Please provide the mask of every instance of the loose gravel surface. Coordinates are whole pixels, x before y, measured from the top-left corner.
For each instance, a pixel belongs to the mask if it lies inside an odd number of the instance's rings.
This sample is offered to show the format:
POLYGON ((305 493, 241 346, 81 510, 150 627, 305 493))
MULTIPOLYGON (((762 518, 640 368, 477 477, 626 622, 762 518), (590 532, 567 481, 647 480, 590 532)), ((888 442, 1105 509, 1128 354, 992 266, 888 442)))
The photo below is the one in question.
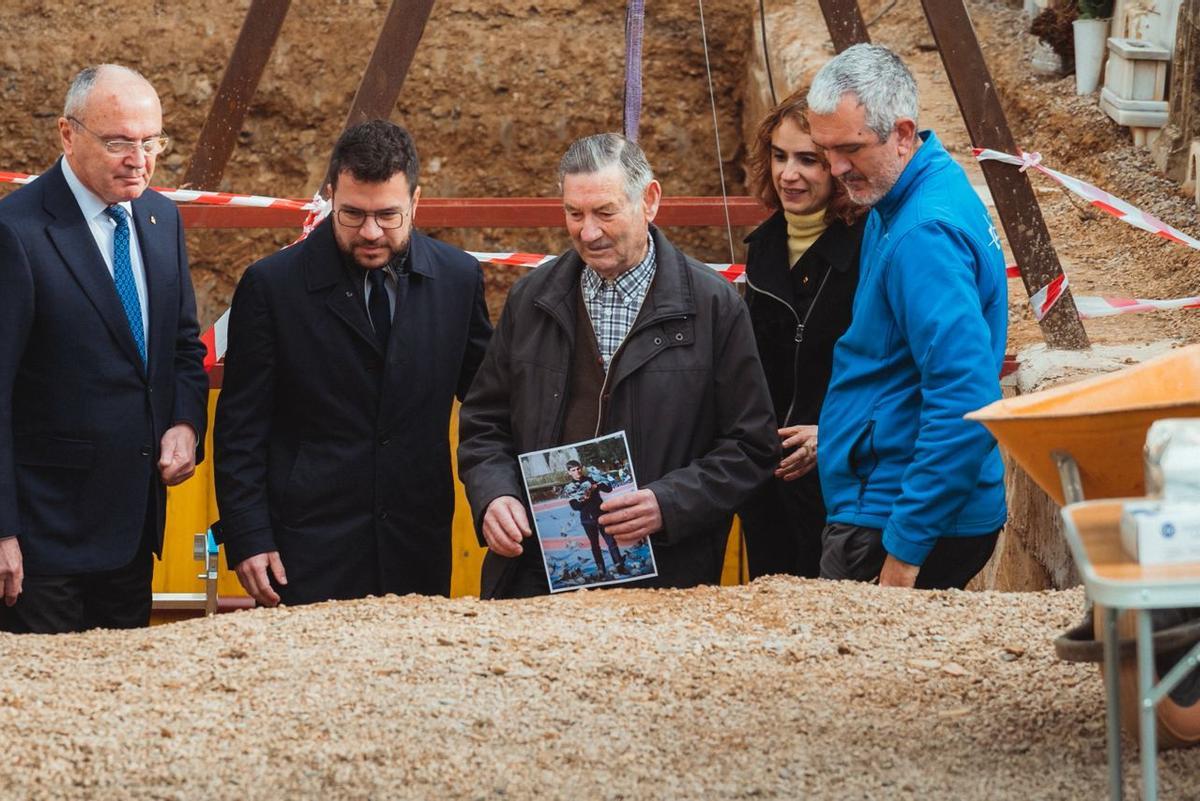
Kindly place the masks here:
MULTIPOLYGON (((1103 690, 1095 668, 1056 662, 1050 639, 1080 616, 1080 590, 1026 594, 895 591, 870 586, 771 578, 747 586, 683 591, 593 591, 513 603, 398 597, 239 613, 147 630, 46 637, 0 635, 0 729, 4 734, 0 795, 6 798, 714 799, 1079 799, 1105 796, 1103 690)), ((1166 753, 1161 759, 1163 798, 1200 798, 1200 751, 1166 753)), ((1130 790, 1138 772, 1130 761, 1130 790)))

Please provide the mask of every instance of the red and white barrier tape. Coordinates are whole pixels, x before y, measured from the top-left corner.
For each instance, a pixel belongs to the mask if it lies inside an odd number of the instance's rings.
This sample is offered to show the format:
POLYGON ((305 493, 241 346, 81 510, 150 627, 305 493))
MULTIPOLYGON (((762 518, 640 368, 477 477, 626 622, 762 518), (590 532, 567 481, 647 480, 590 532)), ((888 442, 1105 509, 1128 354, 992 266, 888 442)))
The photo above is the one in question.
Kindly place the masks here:
MULTIPOLYGON (((153 190, 178 203, 191 203, 207 205, 222 205, 239 207, 278 208, 313 212, 322 210, 318 200, 307 201, 218 192, 154 187, 153 190)), ((12 172, 0 172, 0 183, 27 184, 39 176, 12 172)))
POLYGON ((1039 322, 1044 318, 1063 295, 1069 283, 1065 273, 1060 275, 1032 296, 1030 300, 1036 318, 1039 322))
POLYGON ((993 160, 1017 166, 1024 172, 1031 168, 1046 175, 1095 207, 1129 224, 1147 231, 1168 240, 1200 250, 1200 241, 1120 199, 1084 181, 1041 165, 1041 154, 1034 152, 1016 156, 989 149, 974 148, 973 152, 978 161, 993 160))
MULTIPOLYGON (((1162 300, 1098 296, 1083 296, 1075 295, 1074 300, 1081 319, 1092 319, 1117 315, 1150 311, 1200 308, 1200 296, 1162 300)), ((1068 284, 1064 276, 1062 283, 1055 288, 1052 299, 1050 286, 1056 286, 1056 281, 1031 298, 1031 303, 1034 307, 1035 317, 1040 321, 1050 309, 1057 298, 1061 297, 1068 284)), ((1009 279, 1020 278, 1019 269, 1014 265, 1009 265, 1006 270, 1009 279)))
MULTIPOLYGON (((1199 250, 1200 241, 1120 199, 1086 182, 1044 166, 1038 152, 1021 153, 1016 156, 989 149, 974 148, 973 152, 978 161, 994 160, 1016 166, 1023 172, 1032 168, 1047 176, 1097 208, 1124 222, 1168 240, 1199 250)), ((1074 296, 1080 318, 1085 319, 1148 311, 1193 308, 1200 308, 1200 297, 1159 300, 1089 296, 1074 296)), ((1064 274, 1033 295, 1030 300, 1036 319, 1041 321, 1068 287, 1068 282, 1064 274)), ((1020 278, 1019 268, 1011 264, 1006 271, 1009 278, 1020 278)))
MULTIPOLYGON (((973 148, 977 160, 993 160, 1019 167, 1022 172, 1032 168, 1044 174, 1094 206, 1127 223, 1172 241, 1200 250, 1200 241, 1086 182, 1044 166, 1039 153, 1024 153, 1016 156, 989 149, 973 148)), ((310 201, 208 191, 155 188, 157 192, 176 202, 249 207, 271 207, 308 211, 302 232, 292 244, 302 241, 329 213, 329 203, 317 195, 310 201)), ((1076 296, 1075 301, 1081 318, 1085 319, 1154 310, 1200 308, 1200 296, 1166 300, 1156 300, 1086 296, 1076 296)), ((470 252, 479 262, 535 268, 551 262, 555 255, 511 252, 470 252)), ((207 347, 205 367, 210 368, 225 355, 227 338, 228 310, 201 336, 207 347)), ((1070 285, 1063 274, 1030 298, 1036 319, 1042 320, 1070 285)), ((732 283, 745 282, 745 264, 708 264, 732 283)), ((0 171, 0 183, 28 184, 36 175, 0 171)), ((1020 277, 1019 269, 1011 264, 1005 272, 1009 278, 1020 277)))
MULTIPOLYGON (((537 268, 545 265, 556 259, 556 255, 509 252, 469 252, 468 253, 482 263, 537 268)), ((211 369, 226 353, 229 310, 226 310, 210 329, 204 332, 201 338, 207 349, 204 363, 206 371, 211 369)), ((745 281, 745 264, 709 264, 709 266, 732 283, 740 283, 745 281)), ((302 240, 311 229, 307 229, 297 241, 302 240)))

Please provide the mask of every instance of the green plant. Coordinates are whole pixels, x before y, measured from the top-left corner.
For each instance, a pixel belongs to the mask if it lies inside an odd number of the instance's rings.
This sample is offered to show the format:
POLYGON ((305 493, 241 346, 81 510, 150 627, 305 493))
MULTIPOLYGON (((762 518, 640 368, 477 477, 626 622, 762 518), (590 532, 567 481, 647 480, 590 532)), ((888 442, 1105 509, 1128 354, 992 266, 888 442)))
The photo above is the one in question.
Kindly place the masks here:
POLYGON ((1102 19, 1111 17, 1113 10, 1113 0, 1078 0, 1078 19, 1102 19))

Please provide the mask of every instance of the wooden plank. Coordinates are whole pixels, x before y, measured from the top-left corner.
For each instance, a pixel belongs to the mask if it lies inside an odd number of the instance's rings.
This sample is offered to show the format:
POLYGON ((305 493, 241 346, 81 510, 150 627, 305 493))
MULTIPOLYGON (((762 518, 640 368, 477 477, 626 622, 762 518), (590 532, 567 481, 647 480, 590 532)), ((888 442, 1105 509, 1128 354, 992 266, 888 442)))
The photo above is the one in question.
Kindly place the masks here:
MULTIPOLYGON (((1016 153, 1017 149, 969 17, 962 0, 922 0, 922 4, 971 140, 976 147, 995 149, 1007 153, 1016 153)), ((1062 269, 1052 244, 1037 200, 1027 176, 1011 166, 989 161, 982 163, 982 169, 1022 278, 1027 293, 1031 296, 1062 274, 1062 269)), ((1090 345, 1069 288, 1039 325, 1049 347, 1061 349, 1085 349, 1090 345)))
MULTIPOLYGON (((562 201, 558 198, 423 198, 418 209, 418 222, 422 228, 559 228, 563 226, 562 201)), ((299 228, 307 212, 284 209, 258 208, 180 204, 180 210, 186 228, 299 228)), ((681 197, 664 197, 655 223, 665 226, 725 226, 724 205, 720 197, 681 197)), ((756 226, 770 214, 755 197, 729 197, 730 222, 736 226, 756 226)))
POLYGON ((214 190, 218 188, 224 170, 231 155, 247 111, 269 59, 290 5, 290 0, 252 0, 222 80, 197 143, 182 184, 184 188, 214 190))
POLYGON ((854 44, 870 42, 868 30, 856 0, 819 0, 819 4, 826 21, 827 27, 835 50, 839 53, 854 44))

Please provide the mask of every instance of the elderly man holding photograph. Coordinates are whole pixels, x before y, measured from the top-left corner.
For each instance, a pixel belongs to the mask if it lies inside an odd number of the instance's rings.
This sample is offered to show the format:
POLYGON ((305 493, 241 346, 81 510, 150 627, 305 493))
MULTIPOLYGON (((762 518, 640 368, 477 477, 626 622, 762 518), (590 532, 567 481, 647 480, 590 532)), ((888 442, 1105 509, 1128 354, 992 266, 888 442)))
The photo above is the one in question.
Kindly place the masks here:
POLYGON ((662 193, 640 146, 616 134, 599 134, 575 141, 561 160, 559 174, 566 224, 575 248, 522 279, 511 292, 492 343, 462 408, 458 460, 480 538, 487 548, 480 596, 487 598, 531 597, 549 592, 536 538, 532 538, 517 454, 625 430, 640 490, 604 500, 598 522, 623 547, 650 536, 660 575, 625 586, 686 587, 719 582, 733 510, 770 476, 779 456, 772 407, 745 306, 724 278, 682 253, 653 225, 662 193))

